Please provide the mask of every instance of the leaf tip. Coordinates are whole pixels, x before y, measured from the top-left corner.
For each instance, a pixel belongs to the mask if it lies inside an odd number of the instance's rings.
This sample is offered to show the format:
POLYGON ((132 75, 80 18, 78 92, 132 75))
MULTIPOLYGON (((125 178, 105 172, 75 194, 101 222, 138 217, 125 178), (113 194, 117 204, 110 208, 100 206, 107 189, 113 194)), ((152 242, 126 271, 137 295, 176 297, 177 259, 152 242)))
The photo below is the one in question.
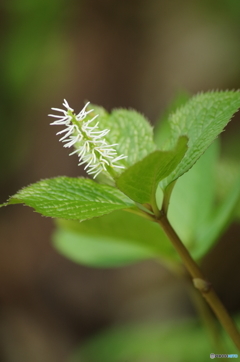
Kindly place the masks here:
POLYGON ((0 204, 0 208, 1 208, 8 205, 8 202, 3 202, 5 203, 0 204))

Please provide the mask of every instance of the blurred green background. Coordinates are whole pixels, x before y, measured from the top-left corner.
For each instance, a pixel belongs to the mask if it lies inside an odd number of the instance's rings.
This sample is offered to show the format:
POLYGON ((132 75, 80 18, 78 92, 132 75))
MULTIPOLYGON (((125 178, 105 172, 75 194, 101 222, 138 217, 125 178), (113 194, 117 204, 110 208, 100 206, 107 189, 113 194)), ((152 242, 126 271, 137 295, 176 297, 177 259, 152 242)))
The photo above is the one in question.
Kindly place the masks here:
MULTIPOLYGON (((121 1, 99 0, 78 1, 74 0, 4 0, 0 6, 1 55, 0 140, 0 204, 20 188, 40 179, 62 175, 75 176, 83 174, 74 157, 68 157, 68 153, 57 140, 55 128, 48 126, 51 120, 47 116, 51 107, 61 107, 62 99, 66 98, 75 110, 79 111, 87 99, 110 110, 115 107, 131 107, 145 114, 153 125, 179 90, 186 90, 192 94, 213 89, 238 89, 240 84, 240 2, 235 0, 159 1, 125 0, 121 1)), ((117 269, 92 269, 74 264, 57 253, 51 245, 51 236, 54 226, 52 220, 44 218, 27 208, 16 206, 0 209, 0 360, 4 362, 66 362, 75 348, 107 328, 129 323, 152 322, 173 322, 194 316, 195 311, 186 293, 186 286, 162 266, 151 261, 117 269)), ((229 310, 236 313, 240 310, 239 277, 240 269, 239 226, 235 223, 225 234, 216 247, 208 254, 203 262, 203 268, 229 310)), ((230 124, 222 137, 223 152, 233 158, 239 157, 239 114, 230 124)), ((140 357, 118 361, 152 362, 140 357)), ((87 361, 82 357, 78 357, 78 361, 87 361)))

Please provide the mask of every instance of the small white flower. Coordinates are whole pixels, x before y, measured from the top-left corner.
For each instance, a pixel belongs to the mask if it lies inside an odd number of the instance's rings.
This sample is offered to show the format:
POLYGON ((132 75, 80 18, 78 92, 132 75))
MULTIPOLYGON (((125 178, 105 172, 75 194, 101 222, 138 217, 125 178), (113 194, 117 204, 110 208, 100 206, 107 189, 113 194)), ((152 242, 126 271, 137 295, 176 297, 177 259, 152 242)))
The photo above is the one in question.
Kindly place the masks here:
POLYGON ((126 158, 123 154, 118 156, 116 151, 113 147, 119 144, 115 144, 109 145, 104 138, 110 131, 108 128, 102 131, 97 131, 99 122, 94 125, 89 125, 99 116, 97 115, 88 121, 84 121, 87 115, 94 110, 85 111, 90 103, 89 101, 78 114, 75 114, 73 110, 65 99, 63 105, 66 109, 51 108, 53 110, 64 114, 60 115, 48 114, 50 116, 58 119, 50 124, 53 125, 63 125, 67 127, 56 134, 59 135, 63 135, 60 139, 64 144, 65 149, 74 146, 76 149, 69 155, 77 154, 79 158, 79 165, 86 164, 85 169, 89 175, 93 175, 93 178, 97 177, 102 171, 110 171, 109 167, 114 168, 124 168, 124 166, 115 163, 126 158))

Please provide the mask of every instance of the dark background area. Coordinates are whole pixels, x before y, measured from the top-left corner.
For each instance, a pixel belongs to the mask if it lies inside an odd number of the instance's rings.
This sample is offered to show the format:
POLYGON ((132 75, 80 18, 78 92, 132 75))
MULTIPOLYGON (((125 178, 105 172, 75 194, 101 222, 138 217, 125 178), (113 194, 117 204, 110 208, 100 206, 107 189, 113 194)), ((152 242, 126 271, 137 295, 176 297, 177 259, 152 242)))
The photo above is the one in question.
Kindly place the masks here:
MULTIPOLYGON (((240 82, 240 2, 233 0, 181 1, 129 0, 120 1, 100 0, 79 1, 75 0, 6 0, 1 3, 0 26, 1 51, 0 144, 0 203, 4 201, 22 187, 41 179, 63 175, 80 176, 83 170, 77 166, 76 158, 68 157, 68 153, 57 140, 55 128, 48 125, 52 121, 47 115, 52 107, 60 107, 65 97, 76 111, 80 111, 86 99, 109 110, 115 107, 133 108, 143 113, 154 124, 178 91, 184 89, 191 93, 216 89, 238 89, 240 82)), ((178 281, 160 264, 149 261, 118 269, 97 269, 84 267, 73 263, 57 253, 51 245, 51 235, 54 228, 53 220, 42 217, 29 208, 19 205, 0 209, 0 360, 6 362, 64 362, 77 345, 106 327, 131 321, 172 320, 192 314, 194 310, 186 294, 185 286, 178 281)), ((227 307, 233 312, 239 311, 240 295, 237 290, 239 283, 239 225, 233 225, 203 262, 203 268, 215 286, 227 307)), ((233 135, 239 134, 239 117, 236 116, 224 133, 223 142, 226 148, 233 135)))

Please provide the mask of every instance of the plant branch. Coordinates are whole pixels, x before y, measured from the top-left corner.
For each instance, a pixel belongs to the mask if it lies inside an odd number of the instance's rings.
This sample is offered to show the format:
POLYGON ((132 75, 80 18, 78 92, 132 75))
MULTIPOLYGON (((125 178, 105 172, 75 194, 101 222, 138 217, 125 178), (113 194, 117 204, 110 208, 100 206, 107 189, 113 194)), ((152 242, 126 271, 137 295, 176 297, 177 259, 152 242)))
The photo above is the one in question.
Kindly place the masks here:
POLYGON ((188 289, 189 295, 198 314, 203 324, 208 332, 211 342, 212 346, 215 350, 219 351, 218 353, 224 354, 226 353, 225 346, 222 339, 220 327, 217 323, 216 319, 215 319, 213 314, 209 307, 209 305, 205 303, 204 299, 202 297, 195 288, 194 289, 192 284, 188 285, 188 289))
POLYGON ((218 297, 211 284, 205 277, 196 262, 194 261, 189 252, 182 242, 169 222, 165 213, 162 211, 160 218, 155 220, 163 229, 177 252, 181 258, 186 268, 190 274, 192 278, 193 284, 200 292, 210 306, 220 322, 224 328, 231 338, 240 352, 240 335, 232 319, 228 313, 226 309, 218 297))

